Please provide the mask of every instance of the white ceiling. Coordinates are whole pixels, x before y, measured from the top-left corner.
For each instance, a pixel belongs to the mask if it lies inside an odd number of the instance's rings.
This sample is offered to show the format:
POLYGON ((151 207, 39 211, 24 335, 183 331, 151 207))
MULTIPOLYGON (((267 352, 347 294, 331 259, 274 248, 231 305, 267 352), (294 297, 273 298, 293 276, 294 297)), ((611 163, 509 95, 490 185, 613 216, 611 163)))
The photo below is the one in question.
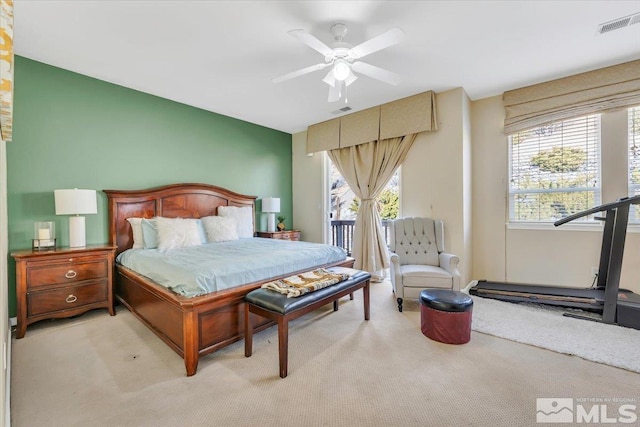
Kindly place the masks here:
POLYGON ((327 102, 328 86, 321 81, 327 71, 319 71, 279 84, 272 83, 271 78, 323 61, 322 55, 287 35, 288 30, 302 28, 329 45, 333 42, 329 27, 339 21, 350 27, 344 41, 356 45, 395 26, 402 28, 407 35, 402 43, 367 56, 364 61, 400 74, 403 81, 396 87, 362 76, 349 87, 349 106, 356 111, 429 90, 440 92, 462 86, 472 100, 498 95, 507 90, 640 58, 640 23, 598 36, 598 24, 640 12, 640 1, 236 1, 86 1, 37 1, 15 0, 14 42, 16 54, 82 74, 214 112, 290 133, 305 130, 308 125, 336 117, 332 112, 345 104, 327 102))

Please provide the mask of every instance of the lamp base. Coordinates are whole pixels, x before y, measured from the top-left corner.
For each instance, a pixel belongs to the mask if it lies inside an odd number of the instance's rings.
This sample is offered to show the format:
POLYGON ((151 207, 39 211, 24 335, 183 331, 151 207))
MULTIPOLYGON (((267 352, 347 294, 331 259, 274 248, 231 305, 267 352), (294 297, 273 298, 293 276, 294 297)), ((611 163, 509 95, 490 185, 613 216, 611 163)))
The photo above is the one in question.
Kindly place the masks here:
POLYGON ((69 246, 73 248, 76 247, 86 247, 85 221, 85 217, 81 216, 69 216, 69 246))
POLYGON ((275 220, 275 214, 273 213, 268 213, 267 230, 267 232, 274 232, 276 231, 275 220))

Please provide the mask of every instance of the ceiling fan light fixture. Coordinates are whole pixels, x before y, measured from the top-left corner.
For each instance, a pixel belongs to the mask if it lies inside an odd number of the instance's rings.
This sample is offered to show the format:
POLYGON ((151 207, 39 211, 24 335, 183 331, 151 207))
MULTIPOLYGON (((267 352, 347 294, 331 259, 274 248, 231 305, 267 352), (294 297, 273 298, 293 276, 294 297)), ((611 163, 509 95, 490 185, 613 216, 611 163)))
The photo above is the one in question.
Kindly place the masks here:
POLYGON ((333 69, 333 75, 336 80, 342 81, 346 79, 351 74, 351 70, 347 62, 343 59, 337 59, 334 64, 333 69))

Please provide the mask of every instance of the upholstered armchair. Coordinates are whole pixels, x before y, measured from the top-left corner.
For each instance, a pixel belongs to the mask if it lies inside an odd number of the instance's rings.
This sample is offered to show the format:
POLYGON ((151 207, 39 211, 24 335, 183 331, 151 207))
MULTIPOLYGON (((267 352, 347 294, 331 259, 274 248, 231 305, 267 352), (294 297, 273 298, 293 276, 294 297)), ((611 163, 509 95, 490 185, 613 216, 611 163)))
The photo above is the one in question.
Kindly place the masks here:
POLYGON ((390 257, 391 263, 390 272, 393 291, 397 299, 398 309, 402 313, 403 298, 419 298, 420 291, 427 288, 439 288, 460 290, 460 275, 458 269, 459 257, 444 252, 444 226, 442 221, 428 218, 417 218, 409 217, 393 220, 390 227, 390 257))

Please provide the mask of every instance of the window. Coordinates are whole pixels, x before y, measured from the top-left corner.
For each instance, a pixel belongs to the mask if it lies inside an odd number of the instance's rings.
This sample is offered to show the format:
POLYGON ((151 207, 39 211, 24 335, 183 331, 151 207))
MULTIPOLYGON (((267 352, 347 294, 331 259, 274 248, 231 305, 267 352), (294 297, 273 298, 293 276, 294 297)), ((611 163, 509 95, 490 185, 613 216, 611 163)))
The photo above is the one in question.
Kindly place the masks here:
MULTIPOLYGON (((640 195, 640 106, 628 108, 628 130, 629 152, 628 156, 629 174, 629 195, 632 196, 640 195)), ((631 205, 629 221, 637 223, 640 223, 640 210, 637 205, 631 205)))
MULTIPOLYGON (((360 199, 355 195, 333 163, 329 159, 330 177, 330 205, 331 231, 329 243, 344 248, 351 256, 355 220, 360 204, 360 199)), ((376 200, 378 209, 382 222, 382 229, 387 245, 389 235, 388 231, 389 221, 398 217, 399 213, 399 177, 400 169, 399 167, 376 200)))
MULTIPOLYGON (((596 206, 600 201, 600 115, 591 115, 583 117, 557 122, 511 135, 509 139, 510 157, 509 210, 511 222, 550 222, 596 206)), ((590 220, 590 217, 582 217, 582 221, 590 220)))

